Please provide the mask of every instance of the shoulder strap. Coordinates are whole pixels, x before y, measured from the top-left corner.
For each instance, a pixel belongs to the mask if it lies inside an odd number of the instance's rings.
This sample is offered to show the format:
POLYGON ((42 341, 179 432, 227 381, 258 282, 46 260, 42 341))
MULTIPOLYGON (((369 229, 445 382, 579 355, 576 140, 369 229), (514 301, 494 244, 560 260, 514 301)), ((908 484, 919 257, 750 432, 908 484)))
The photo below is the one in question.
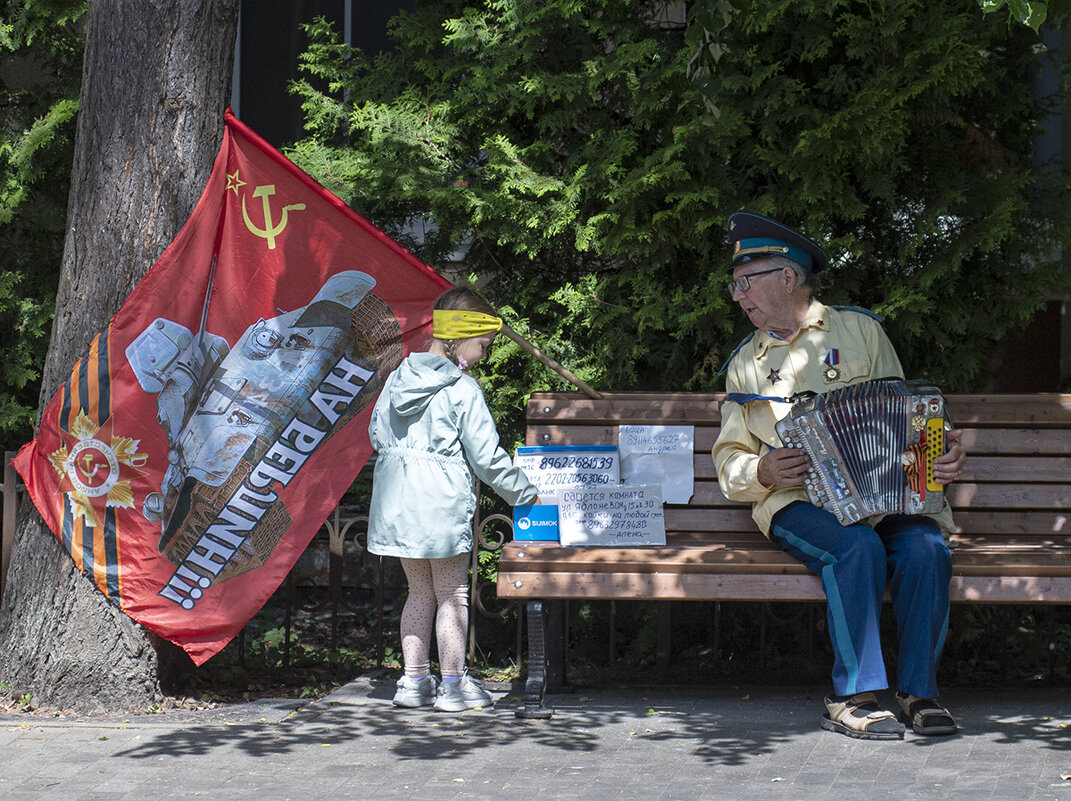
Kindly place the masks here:
POLYGON ((743 347, 751 341, 756 332, 752 331, 739 343, 717 372, 718 377, 724 374, 732 360, 743 347))
POLYGON ((819 394, 810 390, 806 390, 795 393, 790 397, 772 396, 744 393, 728 393, 726 397, 726 402, 733 402, 741 405, 755 401, 765 401, 794 404, 802 400, 809 399, 819 394))
POLYGON ((741 393, 729 393, 726 397, 726 402, 731 402, 743 405, 755 401, 767 401, 781 403, 793 403, 792 399, 778 396, 767 396, 755 394, 741 393))
POLYGON ((839 306, 835 305, 828 307, 841 311, 851 311, 863 314, 870 317, 880 323, 884 321, 884 317, 868 309, 855 306, 839 306))

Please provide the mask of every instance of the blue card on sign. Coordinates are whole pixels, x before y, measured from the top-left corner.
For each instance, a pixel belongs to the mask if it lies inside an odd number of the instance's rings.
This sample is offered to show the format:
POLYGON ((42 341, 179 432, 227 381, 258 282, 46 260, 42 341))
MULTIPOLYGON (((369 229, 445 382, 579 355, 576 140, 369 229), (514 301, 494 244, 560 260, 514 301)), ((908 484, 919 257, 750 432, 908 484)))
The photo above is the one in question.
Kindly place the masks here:
POLYGON ((558 505, 546 504, 529 504, 514 507, 513 517, 514 523, 514 540, 551 541, 559 540, 558 519, 558 505))

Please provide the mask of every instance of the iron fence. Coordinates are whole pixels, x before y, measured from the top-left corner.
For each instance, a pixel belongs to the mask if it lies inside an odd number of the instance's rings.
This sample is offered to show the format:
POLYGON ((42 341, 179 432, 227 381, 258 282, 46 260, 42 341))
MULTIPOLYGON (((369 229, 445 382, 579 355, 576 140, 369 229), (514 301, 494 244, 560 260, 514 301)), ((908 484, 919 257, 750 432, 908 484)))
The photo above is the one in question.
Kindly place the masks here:
MULTIPOLYGON (((396 637, 396 632, 387 632, 388 611, 404 597, 404 585, 396 561, 367 552, 368 513, 363 507, 344 499, 332 512, 277 591, 283 596, 282 665, 289 668, 296 622, 314 619, 329 626, 328 649, 336 653, 340 643, 340 626, 360 617, 371 632, 375 665, 384 666, 387 636, 396 637)), ((473 526, 475 547, 471 553, 468 664, 477 664, 477 624, 479 619, 500 623, 516 615, 509 657, 519 666, 523 662, 524 605, 496 596, 496 553, 512 538, 513 520, 505 514, 483 513, 478 504, 473 526)), ((567 626, 583 643, 586 656, 605 666, 614 666, 626 651, 622 644, 636 637, 635 618, 615 600, 568 604, 567 626), (595 607, 596 631, 580 631, 580 606, 595 607)), ((779 640, 789 631, 815 633, 823 616, 821 605, 800 605, 787 610, 784 605, 748 604, 746 625, 762 660, 776 658, 779 640)), ((6 584, 13 543, 18 502, 24 491, 11 464, 12 452, 6 452, 2 493, 2 563, 0 567, 0 594, 6 584)), ((671 652, 669 630, 675 625, 669 610, 679 604, 638 600, 634 603, 649 604, 653 610, 654 646, 651 650, 657 667, 666 667, 695 642, 675 642, 671 652)), ((723 651, 723 610, 732 605, 711 602, 700 609, 691 603, 682 618, 706 617, 703 625, 687 634, 703 640, 703 648, 716 660, 723 651)), ((244 665, 249 637, 249 625, 236 637, 238 663, 244 665)), ((805 653, 813 659, 815 639, 804 640, 805 653)))
MULTIPOLYGON (((283 615, 283 665, 289 666, 295 619, 302 615, 329 618, 329 647, 331 651, 338 651, 341 624, 347 616, 363 615, 372 624, 376 665, 383 666, 385 648, 387 560, 367 551, 368 514, 364 509, 344 499, 332 511, 302 556, 288 574, 280 589, 285 599, 283 615), (346 589, 365 589, 366 601, 357 603, 346 589), (298 597, 300 588, 311 590, 298 597)), ((476 614, 496 621, 505 618, 515 606, 514 602, 500 602, 494 592, 494 581, 480 575, 480 553, 495 553, 512 537, 512 519, 502 514, 482 515, 478 507, 474 521, 474 548, 471 554, 470 605, 469 639, 469 660, 474 660, 476 653, 476 614)), ((0 598, 5 588, 14 539, 18 506, 25 489, 11 463, 16 453, 5 451, 2 493, 2 561, 0 565, 0 598)), ((239 663, 244 663, 248 625, 237 637, 239 663)), ((518 662, 521 644, 519 624, 517 634, 518 662)))

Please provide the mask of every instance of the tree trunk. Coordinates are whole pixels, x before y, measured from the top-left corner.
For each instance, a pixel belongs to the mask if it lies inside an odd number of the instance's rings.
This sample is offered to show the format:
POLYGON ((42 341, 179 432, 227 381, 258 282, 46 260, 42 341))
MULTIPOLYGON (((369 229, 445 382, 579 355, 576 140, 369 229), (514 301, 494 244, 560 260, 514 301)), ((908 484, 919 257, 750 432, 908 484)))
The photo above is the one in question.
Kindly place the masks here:
MULTIPOLYGON (((222 114, 229 96, 239 0, 91 0, 87 15, 87 37, 66 238, 52 337, 42 380, 42 409, 67 376, 93 336, 102 329, 190 215, 207 179, 223 133, 222 114)), ((0 676, 18 696, 31 692, 34 704, 87 713, 144 710, 160 697, 160 671, 168 662, 167 648, 155 648, 147 632, 112 606, 79 571, 29 502, 22 505, 0 618, 0 676)))

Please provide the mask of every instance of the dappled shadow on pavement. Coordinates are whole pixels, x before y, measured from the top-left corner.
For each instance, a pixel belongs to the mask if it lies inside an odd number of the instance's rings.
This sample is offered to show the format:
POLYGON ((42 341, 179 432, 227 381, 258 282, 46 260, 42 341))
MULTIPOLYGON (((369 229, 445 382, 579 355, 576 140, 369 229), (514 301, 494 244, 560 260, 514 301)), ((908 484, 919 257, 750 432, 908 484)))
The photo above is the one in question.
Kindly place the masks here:
MULTIPOLYGON (((477 754, 491 765, 496 761, 560 762, 568 755, 601 754, 617 759, 642 758, 643 749, 670 749, 708 766, 736 766, 792 748, 802 760, 820 744, 823 749, 846 738, 820 731, 821 692, 802 690, 763 691, 754 694, 725 690, 635 690, 603 689, 553 696, 554 716, 546 721, 528 721, 514 717, 520 701, 506 693, 492 709, 452 714, 392 707, 393 683, 376 681, 349 686, 349 693, 320 701, 279 722, 250 720, 232 725, 183 725, 148 736, 116 755, 135 759, 199 757, 217 750, 232 750, 236 756, 265 757, 304 752, 315 760, 319 748, 345 748, 347 752, 387 754, 398 760, 460 760, 477 754)), ((1071 721, 1067 693, 1036 697, 1023 709, 1012 695, 993 708, 983 696, 970 696, 954 709, 963 728, 954 738, 922 738, 909 733, 904 745, 926 747, 974 738, 1009 745, 1029 742, 1045 749, 1071 750, 1071 721), (1035 710, 1046 705, 1051 712, 1039 715, 1035 710)))
POLYGON ((1071 751, 1071 720, 1064 718, 1054 718, 1048 715, 1018 715, 1011 718, 995 715, 987 716, 988 725, 986 731, 999 733, 994 742, 1003 745, 1018 745, 1028 742, 1041 745, 1045 748, 1063 751, 1071 751))

